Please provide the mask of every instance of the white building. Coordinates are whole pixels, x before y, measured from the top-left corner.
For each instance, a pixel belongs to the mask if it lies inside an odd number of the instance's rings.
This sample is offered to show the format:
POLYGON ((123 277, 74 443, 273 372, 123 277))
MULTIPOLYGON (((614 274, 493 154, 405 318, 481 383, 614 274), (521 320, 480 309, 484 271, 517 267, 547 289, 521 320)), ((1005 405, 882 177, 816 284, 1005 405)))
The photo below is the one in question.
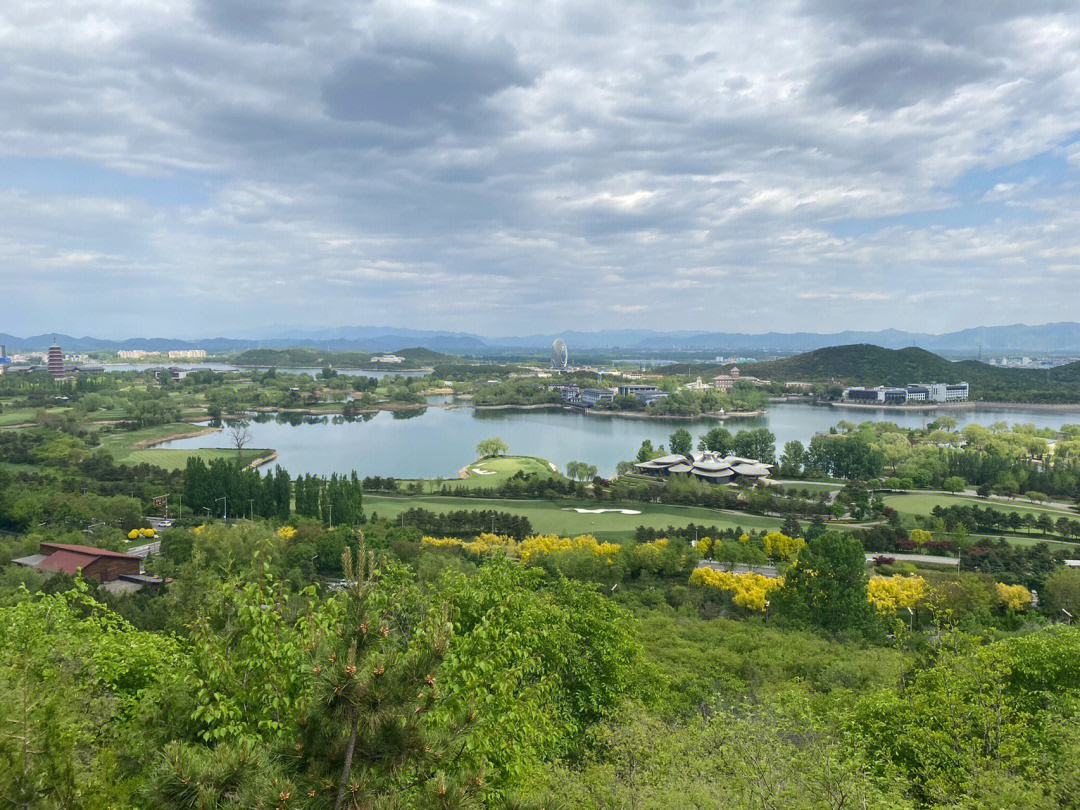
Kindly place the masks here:
POLYGON ((404 358, 393 354, 386 354, 371 357, 371 362, 376 363, 399 364, 404 362, 404 358))
POLYGON ((143 350, 121 350, 117 352, 117 357, 121 359, 139 359, 151 356, 156 356, 160 354, 160 352, 150 352, 143 350))
POLYGON ((842 399, 846 402, 869 404, 911 404, 921 402, 949 403, 966 401, 969 396, 969 385, 965 382, 954 384, 939 383, 923 384, 910 384, 904 388, 884 386, 870 387, 849 387, 844 389, 842 399))
POLYGON ((929 393, 928 400, 941 403, 967 401, 969 394, 969 386, 965 381, 957 384, 933 383, 928 385, 929 393))
POLYGON ((169 358, 174 359, 194 359, 205 358, 207 354, 206 350, 196 349, 191 350, 170 350, 168 353, 169 358))

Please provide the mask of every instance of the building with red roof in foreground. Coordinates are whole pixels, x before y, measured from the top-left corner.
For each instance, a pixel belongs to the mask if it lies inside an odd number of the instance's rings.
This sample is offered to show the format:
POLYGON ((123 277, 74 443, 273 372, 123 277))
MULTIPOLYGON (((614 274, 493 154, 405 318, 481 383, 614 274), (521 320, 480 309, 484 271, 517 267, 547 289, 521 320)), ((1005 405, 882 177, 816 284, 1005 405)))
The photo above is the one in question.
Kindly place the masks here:
POLYGON ((133 555, 88 546, 46 542, 41 542, 38 554, 12 560, 16 564, 35 568, 48 573, 62 572, 73 576, 81 570, 83 577, 94 579, 102 584, 123 578, 140 577, 142 559, 133 555))

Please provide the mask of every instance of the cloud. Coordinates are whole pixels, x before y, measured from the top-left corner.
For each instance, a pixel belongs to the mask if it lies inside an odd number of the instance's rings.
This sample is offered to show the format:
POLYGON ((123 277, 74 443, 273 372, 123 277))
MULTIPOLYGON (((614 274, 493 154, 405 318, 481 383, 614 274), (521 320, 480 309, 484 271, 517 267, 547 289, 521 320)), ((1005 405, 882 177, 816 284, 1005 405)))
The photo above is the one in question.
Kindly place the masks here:
POLYGON ((0 250, 8 301, 4 331, 101 331, 100 307, 153 309, 158 334, 248 331, 268 322, 312 326, 381 322, 506 333, 569 326, 664 326, 687 318, 752 314, 760 330, 895 326, 927 331, 997 321, 1072 319, 1080 288, 1078 265, 1080 162, 1080 16, 1074 1, 1021 5, 1003 0, 891 3, 832 0, 623 4, 616 13, 598 0, 557 0, 547 5, 437 0, 266 0, 60 0, 44 5, 17 0, 0 8, 0 250), (1018 277, 1036 280, 990 309, 979 305, 1018 277))
POLYGON ((505 38, 498 38, 459 50, 441 42, 377 44, 335 64, 322 86, 323 97, 330 117, 348 121, 370 121, 397 127, 420 126, 443 122, 455 129, 477 129, 486 119, 483 103, 502 90, 527 85, 531 79, 517 62, 515 50, 505 38))
POLYGON ((834 97, 842 105, 862 108, 866 107, 889 111, 919 103, 938 103, 966 85, 991 77, 1001 69, 1000 63, 961 49, 929 44, 912 45, 909 41, 899 40, 887 42, 872 41, 859 46, 850 53, 828 64, 819 79, 820 91, 834 97))

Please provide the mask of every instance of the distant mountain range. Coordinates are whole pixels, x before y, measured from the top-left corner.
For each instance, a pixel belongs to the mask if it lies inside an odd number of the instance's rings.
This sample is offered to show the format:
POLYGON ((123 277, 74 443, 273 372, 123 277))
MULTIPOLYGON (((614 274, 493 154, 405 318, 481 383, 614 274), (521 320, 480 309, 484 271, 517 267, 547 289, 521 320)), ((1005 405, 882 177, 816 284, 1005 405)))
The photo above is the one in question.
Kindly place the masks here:
POLYGON ((55 340, 67 351, 138 349, 153 351, 198 348, 211 352, 265 348, 308 346, 331 350, 395 351, 405 347, 421 347, 435 351, 467 354, 509 349, 546 350, 558 336, 566 341, 572 352, 591 349, 619 349, 639 351, 705 351, 751 353, 795 353, 836 345, 869 344, 895 349, 915 346, 936 352, 957 353, 1044 352, 1080 354, 1080 323, 1066 322, 1032 326, 1019 324, 1009 326, 979 327, 938 335, 889 329, 877 331, 810 332, 754 334, 693 331, 664 332, 642 329, 607 330, 592 332, 573 331, 506 337, 484 336, 472 333, 364 326, 307 331, 278 328, 261 337, 226 338, 222 337, 193 340, 162 338, 137 338, 114 340, 56 334, 44 334, 23 338, 0 333, 0 344, 5 344, 10 352, 44 350, 55 340))

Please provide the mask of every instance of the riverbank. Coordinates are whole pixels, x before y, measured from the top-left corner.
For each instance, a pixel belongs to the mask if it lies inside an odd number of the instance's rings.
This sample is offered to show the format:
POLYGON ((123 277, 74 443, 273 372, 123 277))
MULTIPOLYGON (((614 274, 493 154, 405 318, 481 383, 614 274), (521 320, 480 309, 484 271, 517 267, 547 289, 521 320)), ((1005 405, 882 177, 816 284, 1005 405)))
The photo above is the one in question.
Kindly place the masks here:
POLYGON ((717 420, 721 421, 734 418, 754 418, 766 416, 768 411, 762 410, 739 412, 705 413, 694 415, 653 414, 645 412, 633 411, 615 411, 588 409, 584 410, 567 406, 564 410, 581 412, 588 415, 601 416, 624 417, 642 419, 673 420, 691 421, 702 420, 717 420))
POLYGON ((277 459, 278 455, 277 451, 273 451, 267 455, 255 459, 246 465, 245 469, 255 469, 259 467, 270 463, 277 459))
POLYGON ((164 443, 176 440, 193 438, 221 431, 223 428, 208 426, 200 430, 196 431, 174 433, 137 442, 129 446, 131 450, 147 449, 164 443))
POLYGON ((838 401, 830 403, 832 407, 856 410, 882 410, 898 412, 942 411, 1014 410, 1055 411, 1074 413, 1080 413, 1080 403, 1062 404, 979 401, 944 403, 922 403, 907 405, 893 405, 873 403, 855 403, 838 401))

